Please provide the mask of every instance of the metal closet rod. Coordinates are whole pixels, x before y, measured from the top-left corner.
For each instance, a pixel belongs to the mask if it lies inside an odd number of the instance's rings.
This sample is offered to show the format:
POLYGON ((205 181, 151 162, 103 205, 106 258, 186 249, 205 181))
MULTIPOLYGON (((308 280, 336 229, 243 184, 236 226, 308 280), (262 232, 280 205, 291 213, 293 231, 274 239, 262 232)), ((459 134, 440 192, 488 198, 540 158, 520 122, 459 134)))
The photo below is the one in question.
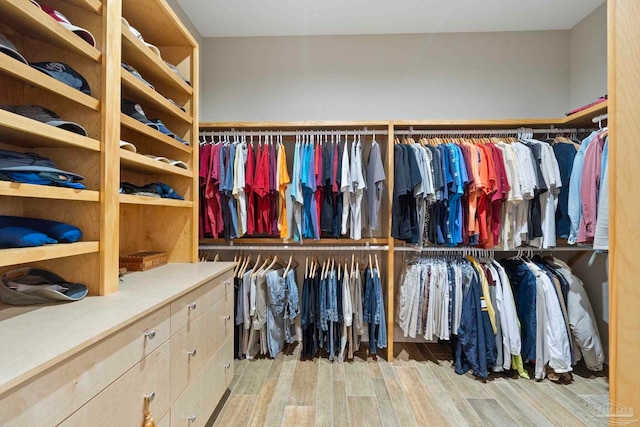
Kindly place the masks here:
POLYGON ((531 247, 523 247, 512 249, 487 249, 471 247, 424 247, 401 246, 397 247, 394 247, 394 251, 399 252, 413 252, 436 253, 460 253, 477 251, 494 252, 504 253, 505 252, 519 252, 519 251, 539 253, 544 252, 579 252, 594 251, 593 247, 560 247, 540 249, 531 247))
POLYGON ((285 245, 208 245, 200 245, 199 250, 232 251, 314 251, 318 252, 337 251, 349 251, 353 252, 366 251, 389 251, 389 245, 377 245, 347 246, 331 246, 285 245))
POLYGON ((227 131, 200 131, 200 136, 219 136, 238 136, 242 135, 247 136, 296 136, 300 135, 329 136, 333 135, 336 136, 347 136, 358 135, 362 136, 375 135, 388 135, 388 130, 371 130, 365 129, 343 130, 305 130, 283 131, 278 130, 274 131, 260 130, 257 131, 232 129, 227 131))
POLYGON ((578 128, 566 128, 568 129, 550 128, 535 129, 529 128, 520 128, 518 129, 481 129, 471 130, 467 129, 459 130, 437 130, 433 129, 423 130, 419 129, 399 130, 394 130, 394 135, 434 135, 468 135, 468 136, 480 134, 489 135, 517 135, 518 133, 525 132, 537 134, 556 133, 589 132, 590 132, 594 129, 578 128))

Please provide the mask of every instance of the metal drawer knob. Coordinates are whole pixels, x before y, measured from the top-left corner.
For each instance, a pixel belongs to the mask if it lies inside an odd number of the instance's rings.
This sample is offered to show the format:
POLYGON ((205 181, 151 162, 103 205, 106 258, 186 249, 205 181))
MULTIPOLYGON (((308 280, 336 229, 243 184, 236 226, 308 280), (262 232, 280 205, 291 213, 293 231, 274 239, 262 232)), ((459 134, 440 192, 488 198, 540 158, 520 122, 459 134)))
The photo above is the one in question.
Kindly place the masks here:
POLYGON ((229 363, 224 365, 223 365, 225 369, 229 369, 231 365, 229 363))
POLYGON ((187 352, 187 353, 189 356, 194 357, 195 356, 197 352, 196 349, 194 349, 192 350, 187 352))
POLYGON ((224 282, 225 286, 229 286, 231 283, 232 282, 228 280, 224 282))
POLYGON ((197 308, 197 304, 195 303, 191 303, 187 305, 188 308, 192 310, 195 310, 197 308))
POLYGON ((225 316, 223 316, 223 319, 227 321, 231 319, 231 316, 229 315, 225 316))
POLYGON ((156 334, 156 331, 154 330, 148 330, 150 331, 146 331, 144 334, 145 337, 151 339, 155 338, 156 334))
POLYGON ((151 392, 151 393, 146 395, 145 397, 147 397, 150 403, 151 402, 154 400, 155 396, 155 392, 151 392))
POLYGON ((192 423, 196 421, 196 415, 190 415, 187 419, 192 423))

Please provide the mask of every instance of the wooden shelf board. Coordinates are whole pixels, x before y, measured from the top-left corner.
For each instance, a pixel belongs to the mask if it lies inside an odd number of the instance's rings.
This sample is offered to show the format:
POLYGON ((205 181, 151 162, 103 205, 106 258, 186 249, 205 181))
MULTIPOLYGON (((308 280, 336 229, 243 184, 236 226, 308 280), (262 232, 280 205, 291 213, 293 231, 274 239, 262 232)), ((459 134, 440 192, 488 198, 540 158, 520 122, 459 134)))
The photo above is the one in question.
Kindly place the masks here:
POLYGON ((122 55, 123 61, 132 66, 146 79, 148 79, 155 83, 163 84, 173 89, 179 90, 190 96, 193 96, 193 88, 189 85, 179 76, 173 71, 154 53, 141 41, 131 33, 123 23, 122 25, 122 55))
POLYGON ((176 140, 130 117, 123 113, 121 113, 121 124, 126 127, 141 134, 156 140, 160 143, 168 145, 190 154, 192 153, 192 147, 188 145, 183 144, 176 140))
POLYGON ((136 0, 134 1, 124 1, 122 7, 122 14, 145 38, 145 40, 157 46, 178 46, 193 47, 197 46, 197 42, 173 11, 169 5, 164 1, 152 0, 136 0))
POLYGON ((203 129, 213 130, 218 129, 232 128, 249 129, 286 129, 321 128, 333 129, 340 128, 361 128, 366 127, 386 130, 391 121, 294 121, 292 122, 200 122, 199 127, 203 129))
POLYGON ((80 148, 95 151, 100 151, 100 142, 96 140, 25 117, 0 109, 0 138, 2 138, 2 142, 29 147, 37 146, 42 147, 80 148))
POLYGON ((263 238, 256 237, 242 238, 230 240, 207 238, 198 240, 200 244, 213 245, 228 245, 232 242, 233 246, 252 245, 286 245, 309 246, 357 246, 376 245, 384 245, 388 244, 388 238, 364 238, 360 240, 355 240, 344 238, 337 239, 331 238, 323 238, 319 240, 303 239, 302 243, 294 241, 293 239, 285 239, 265 237, 263 238))
POLYGON ((193 124, 193 118, 185 112, 174 105, 159 93, 146 85, 132 74, 123 69, 121 74, 122 78, 123 97, 144 105, 149 104, 156 109, 171 115, 189 124, 193 124))
POLYGON ((29 184, 5 181, 0 181, 0 196, 20 197, 46 199, 54 199, 78 201, 99 202, 99 192, 91 190, 82 190, 50 186, 29 184))
POLYGON ((119 199, 121 204, 135 204, 139 205, 160 206, 174 207, 187 208, 193 208, 193 202, 189 201, 161 198, 149 197, 132 195, 128 194, 120 194, 119 199))
POLYGON ((158 161, 147 157, 141 154, 131 152, 127 150, 121 149, 120 154, 121 166, 128 170, 169 175, 179 175, 184 177, 193 178, 193 171, 188 170, 158 161))
POLYGON ((0 249, 0 267, 29 263, 53 259, 65 258, 67 257, 99 252, 99 242, 95 241, 88 241, 90 242, 61 243, 30 248, 0 249))
POLYGON ((63 0, 67 3, 69 3, 84 9, 95 13, 100 15, 102 8, 102 4, 100 0, 63 0))
POLYGON ((593 127, 597 125, 592 122, 591 119, 596 116, 606 113, 608 108, 608 101, 606 100, 599 104, 590 107, 577 113, 573 114, 562 119, 563 125, 569 127, 593 127))
POLYGON ((65 28, 41 10, 40 10, 29 1, 19 0, 5 0, 0 3, 0 13, 7 23, 22 33, 30 35, 39 40, 73 52, 97 62, 101 61, 101 52, 89 44, 71 31, 65 28))
MULTIPOLYGON (((37 87, 54 93, 93 110, 100 111, 100 101, 75 89, 19 61, 3 55, 2 61, 0 61, 0 72, 4 73, 12 78, 37 87)), ((4 3, 0 2, 0 5, 4 3)))

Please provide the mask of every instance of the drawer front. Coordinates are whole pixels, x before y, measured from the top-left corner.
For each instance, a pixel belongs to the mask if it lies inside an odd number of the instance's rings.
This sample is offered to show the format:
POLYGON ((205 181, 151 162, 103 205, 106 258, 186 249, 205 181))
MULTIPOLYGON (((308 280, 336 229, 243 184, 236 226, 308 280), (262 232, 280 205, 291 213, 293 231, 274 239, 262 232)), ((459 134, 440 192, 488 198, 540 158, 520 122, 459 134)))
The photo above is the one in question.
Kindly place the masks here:
POLYGON ((156 426, 157 427, 170 427, 171 418, 170 417, 170 413, 166 413, 163 418, 158 421, 155 422, 156 426))
POLYGON ((170 310, 168 306, 160 309, 48 370, 0 397, 0 423, 1 427, 14 426, 52 426, 62 421, 103 390, 146 356, 151 353, 168 340, 170 333, 170 310))
POLYGON ((234 296, 233 287, 233 272, 230 271, 206 283, 178 299, 171 304, 171 334, 173 335, 196 318, 205 312, 221 299, 225 299, 233 301, 234 296))
POLYGON ((204 426, 213 412, 226 390, 233 376, 233 337, 226 340, 222 346, 173 405, 171 412, 171 427, 195 427, 204 426))
POLYGON ((196 318, 171 338, 172 363, 171 368, 171 391, 172 399, 175 400, 198 374, 203 367, 218 350, 223 342, 228 338, 233 336, 233 305, 231 300, 222 299, 204 313, 196 318))
POLYGON ((167 342, 145 358, 76 412, 61 424, 62 427, 86 427, 139 426, 143 425, 144 396, 154 392, 155 396, 150 404, 150 411, 152 415, 161 416, 169 411, 171 402, 169 392, 170 344, 167 342))

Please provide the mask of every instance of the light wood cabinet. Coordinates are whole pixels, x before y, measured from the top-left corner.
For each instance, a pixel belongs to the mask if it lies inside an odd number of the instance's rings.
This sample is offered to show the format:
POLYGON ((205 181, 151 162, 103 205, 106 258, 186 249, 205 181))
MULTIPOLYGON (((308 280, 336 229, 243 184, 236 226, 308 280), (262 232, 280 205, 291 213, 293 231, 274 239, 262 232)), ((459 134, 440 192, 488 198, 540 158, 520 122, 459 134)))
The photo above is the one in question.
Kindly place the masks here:
POLYGON ((81 124, 88 131, 86 137, 0 109, 0 149, 35 153, 52 159, 60 169, 72 171, 84 176, 84 190, 0 181, 0 214, 42 218, 74 224, 83 231, 83 239, 78 243, 0 250, 0 274, 17 266, 35 266, 52 270, 68 280, 87 284, 91 295, 105 295, 118 291, 118 259, 121 252, 167 251, 171 262, 195 262, 197 258, 197 150, 193 149, 197 123, 198 45, 164 0, 48 0, 46 4, 61 12, 74 24, 90 31, 96 40, 96 48, 62 26, 31 2, 22 0, 0 0, 0 33, 9 39, 29 62, 53 61, 67 64, 84 77, 92 92, 85 94, 5 54, 0 54, 0 104, 38 104, 52 110, 64 119, 81 124), (166 183, 184 196, 184 200, 160 199, 119 194, 121 181, 142 185, 159 182, 166 183), (141 105, 149 118, 158 118, 186 144, 134 120, 120 112, 121 98, 131 99, 141 105), (121 16, 140 32, 146 41, 158 47, 161 58, 125 28, 121 16), (143 154, 152 154, 183 162, 189 167, 184 169, 150 159, 143 154), (121 61, 127 62, 156 88, 151 88, 121 67, 121 61), (121 138, 136 145, 138 153, 118 149, 121 138), (183 80, 165 61, 175 65, 183 80))
POLYGON ((0 425, 9 427, 26 425, 41 426, 142 426, 144 395, 155 394, 150 406, 151 414, 167 426, 172 425, 170 409, 176 405, 184 412, 196 413, 200 423, 207 421, 232 378, 233 346, 233 288, 227 285, 232 277, 232 263, 169 264, 146 273, 136 273, 125 278, 121 291, 109 297, 89 297, 76 303, 50 306, 43 312, 14 309, 22 315, 0 322, 0 334, 10 346, 21 348, 0 348, 0 356, 9 370, 0 372, 0 425), (58 318, 64 326, 45 331, 40 327, 46 318, 58 318), (185 301, 195 301, 200 305, 194 310, 185 305, 185 301))

